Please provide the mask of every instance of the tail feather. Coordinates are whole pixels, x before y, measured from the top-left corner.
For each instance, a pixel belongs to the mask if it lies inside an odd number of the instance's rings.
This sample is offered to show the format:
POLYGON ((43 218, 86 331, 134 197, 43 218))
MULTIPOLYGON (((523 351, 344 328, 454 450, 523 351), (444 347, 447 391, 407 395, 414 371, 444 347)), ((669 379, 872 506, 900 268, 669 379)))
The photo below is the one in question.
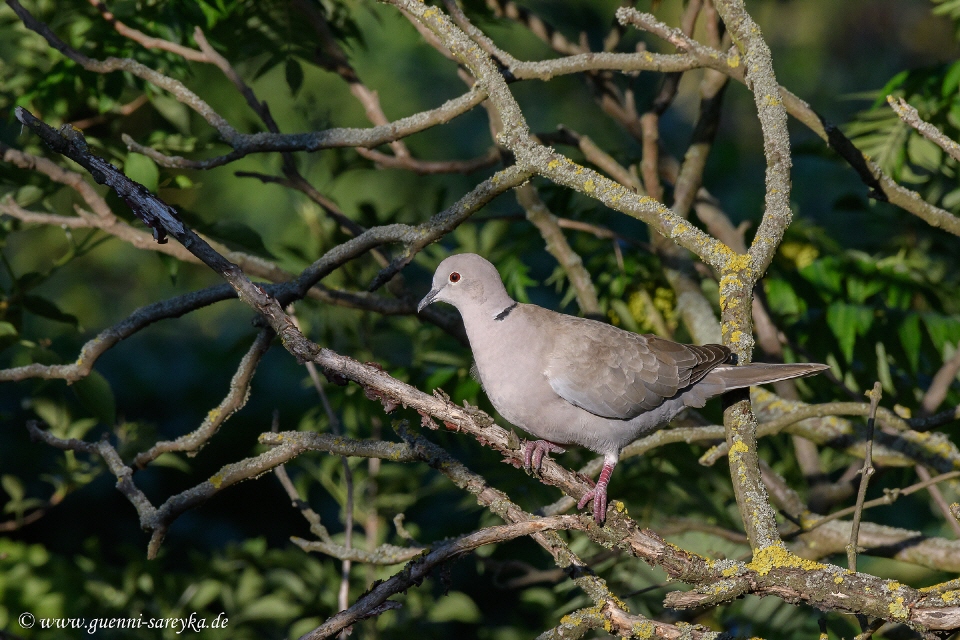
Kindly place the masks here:
POLYGON ((754 363, 741 366, 733 366, 721 365, 712 370, 705 379, 722 386, 725 391, 801 377, 811 376, 829 368, 827 365, 815 363, 792 363, 784 364, 762 363, 754 363))
POLYGON ((699 382, 691 386, 682 394, 683 402, 688 407, 702 408, 709 399, 731 390, 813 375, 829 368, 827 365, 812 363, 780 364, 755 363, 741 366, 721 365, 716 367, 699 382))

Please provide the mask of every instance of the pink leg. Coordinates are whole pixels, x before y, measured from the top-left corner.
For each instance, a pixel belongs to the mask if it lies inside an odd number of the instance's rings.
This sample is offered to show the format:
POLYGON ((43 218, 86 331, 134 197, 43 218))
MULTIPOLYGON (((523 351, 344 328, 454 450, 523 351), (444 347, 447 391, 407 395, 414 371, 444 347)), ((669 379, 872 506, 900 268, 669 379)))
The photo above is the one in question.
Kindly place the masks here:
POLYGON ((526 441, 524 445, 524 467, 539 472, 544 456, 550 453, 564 453, 565 449, 555 443, 544 440, 539 440, 535 441, 526 441))
POLYGON ((602 524, 605 520, 608 500, 607 495, 607 488, 610 478, 618 460, 618 455, 611 455, 609 454, 604 456, 604 464, 600 475, 595 487, 583 496, 578 503, 578 509, 583 509, 589 502, 593 501, 593 513, 594 519, 597 524, 602 524))

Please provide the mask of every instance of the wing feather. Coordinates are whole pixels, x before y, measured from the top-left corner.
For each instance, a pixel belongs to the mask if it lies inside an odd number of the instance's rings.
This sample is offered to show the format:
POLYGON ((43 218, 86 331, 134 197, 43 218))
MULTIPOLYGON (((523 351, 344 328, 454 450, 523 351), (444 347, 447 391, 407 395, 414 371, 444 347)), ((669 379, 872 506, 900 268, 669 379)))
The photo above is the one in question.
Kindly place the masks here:
POLYGON ((587 319, 553 315, 548 323, 556 328, 546 356, 545 374, 552 389, 565 400, 598 416, 626 420, 657 407, 669 398, 700 380, 715 367, 729 359, 730 350, 720 345, 684 345, 651 335, 640 335, 587 319))

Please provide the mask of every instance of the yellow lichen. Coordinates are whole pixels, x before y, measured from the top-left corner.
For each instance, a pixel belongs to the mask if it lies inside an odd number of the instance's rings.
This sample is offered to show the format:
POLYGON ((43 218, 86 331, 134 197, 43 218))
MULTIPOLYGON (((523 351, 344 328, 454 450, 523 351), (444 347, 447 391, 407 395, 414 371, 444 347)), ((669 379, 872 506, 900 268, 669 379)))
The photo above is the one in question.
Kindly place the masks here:
POLYGON ((749 451, 748 447, 745 443, 741 441, 736 441, 730 448, 730 454, 739 453, 745 453, 749 451))
POLYGON ((946 603, 952 603, 958 601, 960 598, 960 591, 956 590, 945 591, 940 597, 946 603))
POLYGON ((747 269, 750 265, 751 259, 748 254, 734 254, 728 259, 727 270, 739 272, 747 269))
POLYGON ((561 163, 559 160, 555 159, 553 160, 552 160, 548 163, 547 168, 552 170, 557 168, 559 167, 561 163))
POLYGON ((688 232, 693 229, 690 225, 682 221, 678 221, 674 226, 669 235, 672 239, 680 235, 688 232))
POLYGON ((900 596, 895 599, 895 601, 887 606, 891 615, 896 619, 901 620, 905 620, 909 619, 909 610, 904 604, 904 597, 900 596))
POLYGON ((220 489, 222 485, 224 480, 222 476, 218 474, 211 477, 209 481, 216 489, 220 489))
POLYGON ((898 590, 902 586, 899 582, 894 580, 890 580, 885 583, 886 588, 890 591, 894 591, 898 590))
POLYGON ((746 566, 764 577, 774 568, 798 568, 809 571, 825 569, 826 565, 811 560, 805 559, 791 553, 784 547, 780 545, 772 545, 755 551, 752 562, 746 566))
POLYGON ((596 187, 593 180, 587 180, 583 185, 584 189, 587 193, 591 193, 595 191, 596 187))
POLYGON ((720 290, 724 291, 731 287, 735 287, 738 288, 742 286, 742 282, 738 274, 728 273, 721 277, 720 286, 720 290))
POLYGON ((836 577, 835 575, 834 582, 837 584, 841 584, 844 580, 842 576, 837 575, 836 577))
POLYGON ((633 637, 644 639, 658 637, 657 626, 652 621, 644 620, 645 621, 634 624, 631 629, 633 637))
POLYGON ((727 65, 732 68, 737 68, 740 63, 740 59, 739 55, 734 54, 727 58, 727 65))

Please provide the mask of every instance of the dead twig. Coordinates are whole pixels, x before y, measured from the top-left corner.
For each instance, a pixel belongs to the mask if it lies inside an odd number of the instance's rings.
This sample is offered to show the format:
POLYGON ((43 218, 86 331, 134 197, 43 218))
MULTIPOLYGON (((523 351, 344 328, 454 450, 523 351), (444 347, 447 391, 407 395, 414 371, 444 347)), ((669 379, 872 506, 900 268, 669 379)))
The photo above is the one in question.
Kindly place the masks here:
POLYGON ((874 426, 877 408, 882 397, 882 388, 879 381, 874 384, 873 389, 865 394, 870 400, 870 414, 867 421, 867 431, 866 446, 863 466, 861 470, 861 480, 855 508, 853 515, 853 525, 851 529, 850 542, 847 548, 848 566, 851 571, 856 571, 860 523, 867 489, 870 479, 874 473, 872 458, 872 452, 874 432, 874 426))

